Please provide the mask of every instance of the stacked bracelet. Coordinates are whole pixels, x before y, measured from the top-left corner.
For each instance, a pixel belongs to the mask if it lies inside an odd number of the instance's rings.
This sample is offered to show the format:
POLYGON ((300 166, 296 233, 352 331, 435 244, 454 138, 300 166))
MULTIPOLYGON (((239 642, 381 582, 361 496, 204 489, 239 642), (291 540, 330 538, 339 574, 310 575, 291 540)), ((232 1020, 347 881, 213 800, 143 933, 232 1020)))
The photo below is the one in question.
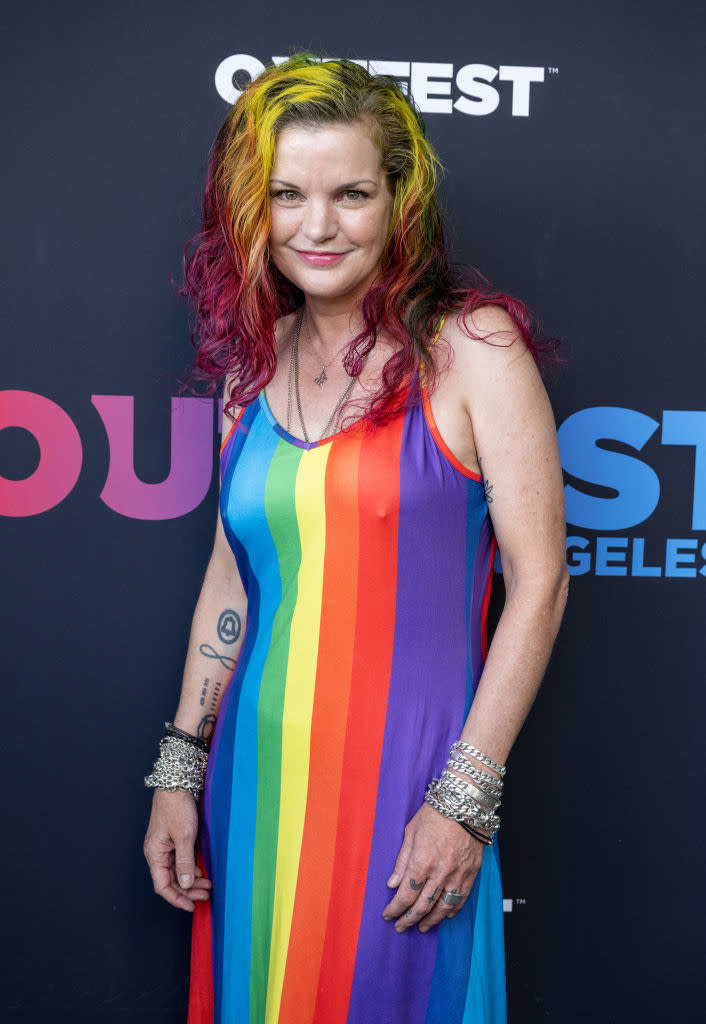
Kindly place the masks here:
POLYGON ((506 771, 506 766, 498 763, 471 745, 460 740, 452 744, 451 751, 452 752, 457 750, 470 755, 476 760, 488 766, 504 778, 506 771))
POLYGON ((167 735, 175 736, 197 747, 207 753, 209 748, 207 743, 199 737, 195 736, 180 729, 169 722, 165 722, 165 727, 167 735))
POLYGON ((168 724, 168 733, 160 742, 160 754, 150 774, 144 780, 147 787, 171 791, 190 791, 197 800, 203 790, 208 759, 208 752, 203 741, 189 734, 185 734, 168 724))
POLYGON ((496 812, 499 807, 506 768, 473 746, 462 741, 457 741, 452 745, 447 763, 439 778, 431 779, 425 795, 425 801, 441 814, 456 821, 472 836, 487 845, 491 845, 500 826, 500 820, 496 812), (488 767, 496 774, 492 774, 477 767, 470 758, 488 767))

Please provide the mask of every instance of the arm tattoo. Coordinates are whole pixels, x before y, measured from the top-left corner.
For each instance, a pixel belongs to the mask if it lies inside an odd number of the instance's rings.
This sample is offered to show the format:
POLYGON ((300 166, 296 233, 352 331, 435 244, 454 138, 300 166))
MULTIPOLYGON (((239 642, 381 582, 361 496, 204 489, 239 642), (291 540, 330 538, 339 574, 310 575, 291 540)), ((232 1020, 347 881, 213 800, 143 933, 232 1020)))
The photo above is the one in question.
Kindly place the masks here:
POLYGON ((493 489, 493 485, 487 480, 483 476, 482 464, 482 460, 480 457, 478 460, 484 487, 485 495, 486 500, 488 504, 492 504, 493 500, 491 493, 493 489))
POLYGON ((211 739, 216 722, 216 715, 212 714, 207 714, 202 719, 197 728, 197 737, 208 742, 211 739))
POLYGON ((200 653, 206 657, 218 660, 223 666, 231 671, 235 669, 236 663, 236 659, 219 654, 210 644, 202 643, 199 648, 200 653))
POLYGON ((239 638, 241 631, 241 617, 232 609, 225 609, 219 616, 217 627, 217 632, 220 640, 224 643, 228 645, 235 643, 239 638))

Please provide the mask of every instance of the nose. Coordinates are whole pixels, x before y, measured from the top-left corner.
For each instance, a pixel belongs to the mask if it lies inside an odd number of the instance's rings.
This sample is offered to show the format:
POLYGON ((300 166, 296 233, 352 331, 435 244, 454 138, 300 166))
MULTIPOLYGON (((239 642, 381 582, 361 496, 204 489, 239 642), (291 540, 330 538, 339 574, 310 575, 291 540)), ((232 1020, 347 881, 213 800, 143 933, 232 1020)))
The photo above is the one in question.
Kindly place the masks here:
POLYGON ((311 198, 306 204, 301 225, 302 234, 312 242, 318 244, 335 236, 337 229, 336 212, 325 198, 311 198))

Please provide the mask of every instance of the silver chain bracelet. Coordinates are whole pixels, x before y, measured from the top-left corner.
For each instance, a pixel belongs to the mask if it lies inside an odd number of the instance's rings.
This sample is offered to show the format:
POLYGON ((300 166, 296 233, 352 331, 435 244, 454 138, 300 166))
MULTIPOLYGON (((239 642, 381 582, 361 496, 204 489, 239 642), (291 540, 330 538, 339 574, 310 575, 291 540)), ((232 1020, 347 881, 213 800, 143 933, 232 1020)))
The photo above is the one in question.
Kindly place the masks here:
POLYGON ((189 791, 197 798, 203 790, 209 754, 191 742, 174 735, 168 735, 160 741, 160 754, 153 767, 151 774, 145 777, 144 782, 147 787, 170 791, 189 791))
POLYGON ((459 750, 473 757, 478 761, 488 766, 502 776, 506 775, 506 766, 500 764, 470 744, 460 740, 451 745, 451 751, 459 750))
POLYGON ((456 821, 468 832, 480 841, 490 845, 500 827, 500 819, 495 812, 499 808, 506 768, 470 744, 460 740, 452 744, 447 763, 439 778, 433 778, 429 784, 424 798, 427 803, 442 815, 456 821), (476 767, 465 755, 469 755, 501 776, 492 775, 476 767), (458 775, 474 780, 468 782, 458 775))

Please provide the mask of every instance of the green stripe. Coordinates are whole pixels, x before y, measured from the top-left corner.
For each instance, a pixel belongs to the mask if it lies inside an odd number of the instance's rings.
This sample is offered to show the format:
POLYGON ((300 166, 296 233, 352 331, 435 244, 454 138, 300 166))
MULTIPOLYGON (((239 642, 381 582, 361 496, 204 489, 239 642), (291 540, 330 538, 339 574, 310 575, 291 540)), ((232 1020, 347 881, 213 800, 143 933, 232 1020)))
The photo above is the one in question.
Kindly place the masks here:
POLYGON ((283 597, 274 617, 272 639, 264 666, 258 703, 258 782, 254 853, 252 903, 252 940, 250 1024, 261 1024, 261 1013, 266 1001, 273 913, 281 783, 282 724, 291 624, 297 597, 297 583, 301 549, 295 502, 296 479, 303 450, 281 440, 273 453, 265 486, 265 513, 278 558, 283 597), (285 590, 285 580, 292 581, 285 590))

